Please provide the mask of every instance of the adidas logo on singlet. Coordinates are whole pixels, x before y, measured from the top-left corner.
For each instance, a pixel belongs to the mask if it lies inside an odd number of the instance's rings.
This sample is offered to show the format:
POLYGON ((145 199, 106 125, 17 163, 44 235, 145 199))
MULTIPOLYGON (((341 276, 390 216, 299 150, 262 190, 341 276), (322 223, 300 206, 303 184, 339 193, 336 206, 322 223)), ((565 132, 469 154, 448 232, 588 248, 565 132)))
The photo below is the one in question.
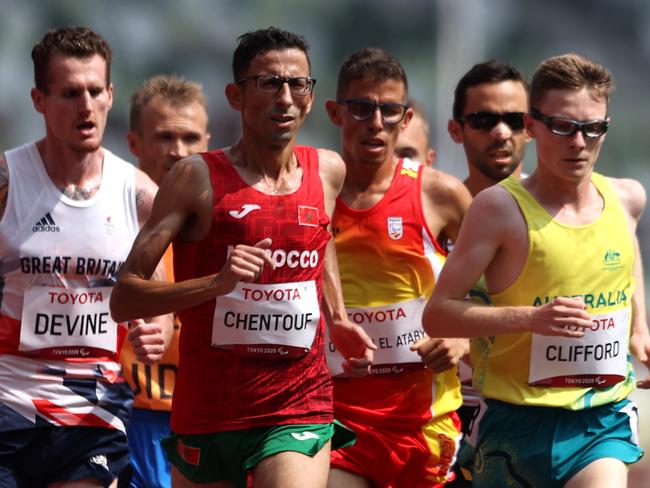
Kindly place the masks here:
POLYGON ((32 231, 35 232, 60 232, 60 228, 56 224, 53 219, 50 213, 48 212, 37 222, 34 225, 32 231))
POLYGON ((103 454, 99 454, 99 455, 92 456, 89 460, 90 462, 102 467, 106 470, 108 471, 109 469, 107 460, 107 456, 103 454))

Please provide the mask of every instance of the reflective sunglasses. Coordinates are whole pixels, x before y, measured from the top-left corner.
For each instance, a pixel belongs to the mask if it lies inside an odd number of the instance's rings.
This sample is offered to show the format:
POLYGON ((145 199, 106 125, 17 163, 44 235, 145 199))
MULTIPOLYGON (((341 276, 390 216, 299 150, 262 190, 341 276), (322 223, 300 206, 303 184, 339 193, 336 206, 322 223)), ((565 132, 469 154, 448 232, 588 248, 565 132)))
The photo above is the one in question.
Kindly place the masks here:
POLYGON ((347 100, 337 101, 337 103, 347 104, 348 112, 356 121, 364 121, 369 119, 374 115, 377 108, 379 108, 383 124, 391 125, 399 123, 403 118, 409 107, 406 105, 392 102, 378 103, 365 99, 345 99, 347 100))
POLYGON ((292 94, 301 96, 305 96, 311 93, 313 90, 316 80, 310 77, 297 77, 287 78, 274 75, 257 75, 244 78, 237 81, 237 84, 241 84, 249 80, 254 80, 256 84, 256 88, 263 93, 272 94, 278 93, 286 82, 287 83, 292 94))
POLYGON ((477 111, 464 116, 459 120, 462 122, 466 122, 472 129, 488 131, 492 130, 499 122, 503 121, 514 131, 521 131, 524 127, 524 112, 510 112, 500 113, 485 111, 477 111))
POLYGON ((581 122, 565 118, 548 116, 543 114, 536 109, 531 109, 531 116, 535 119, 544 123, 551 132, 558 135, 567 136, 573 136, 579 130, 585 137, 593 139, 599 138, 607 132, 610 119, 598 120, 593 120, 581 122))

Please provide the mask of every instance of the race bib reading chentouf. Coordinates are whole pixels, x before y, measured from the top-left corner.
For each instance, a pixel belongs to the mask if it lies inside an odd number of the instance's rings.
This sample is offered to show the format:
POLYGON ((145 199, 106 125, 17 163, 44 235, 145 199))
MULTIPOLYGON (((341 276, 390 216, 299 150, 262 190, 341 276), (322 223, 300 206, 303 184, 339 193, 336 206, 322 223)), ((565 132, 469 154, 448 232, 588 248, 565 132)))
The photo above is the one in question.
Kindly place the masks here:
POLYGON ((115 353, 117 349, 117 323, 111 318, 109 310, 109 301, 112 288, 108 287, 70 289, 59 287, 35 286, 26 288, 24 298, 21 320, 19 351, 27 352, 48 350, 47 356, 60 357, 93 357, 106 354, 106 352, 115 353))
MULTIPOLYGON (((378 348, 374 352, 374 363, 370 370, 372 375, 392 375, 423 368, 423 364, 417 353, 410 350, 410 346, 426 336, 421 324, 422 314, 427 301, 422 297, 399 303, 375 307, 357 308, 347 308, 347 314, 349 319, 363 328, 378 348)), ((343 358, 337 351, 327 331, 326 336, 326 350, 327 364, 331 375, 336 376, 344 373, 341 364, 343 358)))
POLYGON ((530 386, 563 387, 606 387, 623 381, 626 377, 629 329, 629 307, 618 310, 592 316, 592 327, 585 330, 585 335, 581 338, 571 338, 533 334, 531 348, 529 382, 530 386))
POLYGON ((320 312, 317 289, 314 281, 274 284, 263 284, 239 283, 235 289, 227 295, 217 297, 213 321, 212 338, 212 346, 228 349, 240 354, 257 356, 284 357, 294 357, 306 354, 311 348, 320 319, 320 312))

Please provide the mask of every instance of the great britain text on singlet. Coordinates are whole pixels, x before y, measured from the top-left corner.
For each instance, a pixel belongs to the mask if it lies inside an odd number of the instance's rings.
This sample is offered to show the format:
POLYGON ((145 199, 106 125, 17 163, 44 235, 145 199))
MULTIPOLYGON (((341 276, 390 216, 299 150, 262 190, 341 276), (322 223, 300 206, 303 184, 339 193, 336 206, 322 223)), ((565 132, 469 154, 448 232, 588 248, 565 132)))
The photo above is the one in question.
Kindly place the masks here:
POLYGON ((65 274, 73 273, 79 275, 101 275, 108 276, 118 273, 124 261, 118 261, 107 259, 77 256, 76 258, 69 256, 26 256, 20 258, 21 271, 26 274, 50 274, 54 273, 65 274))

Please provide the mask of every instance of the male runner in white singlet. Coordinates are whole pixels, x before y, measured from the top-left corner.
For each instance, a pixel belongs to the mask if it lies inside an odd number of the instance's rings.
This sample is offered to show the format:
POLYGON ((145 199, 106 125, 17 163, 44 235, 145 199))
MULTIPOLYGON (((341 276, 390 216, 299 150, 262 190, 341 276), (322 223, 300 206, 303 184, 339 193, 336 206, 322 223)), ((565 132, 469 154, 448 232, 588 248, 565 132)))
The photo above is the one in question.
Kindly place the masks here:
POLYGON ((64 28, 48 32, 32 51, 36 85, 31 94, 35 109, 44 116, 46 134, 43 139, 6 152, 0 158, 0 277, 2 284, 0 318, 0 486, 94 487, 115 485, 117 476, 129 462, 125 429, 131 404, 132 393, 120 373, 119 350, 128 334, 138 358, 148 363, 160 359, 172 329, 168 316, 154 322, 134 321, 130 333, 126 323, 119 324, 111 319, 108 306, 112 288, 112 276, 119 270, 142 223, 149 214, 156 186, 146 175, 100 146, 108 114, 114 97, 110 76, 111 50, 105 40, 88 28, 64 28))

